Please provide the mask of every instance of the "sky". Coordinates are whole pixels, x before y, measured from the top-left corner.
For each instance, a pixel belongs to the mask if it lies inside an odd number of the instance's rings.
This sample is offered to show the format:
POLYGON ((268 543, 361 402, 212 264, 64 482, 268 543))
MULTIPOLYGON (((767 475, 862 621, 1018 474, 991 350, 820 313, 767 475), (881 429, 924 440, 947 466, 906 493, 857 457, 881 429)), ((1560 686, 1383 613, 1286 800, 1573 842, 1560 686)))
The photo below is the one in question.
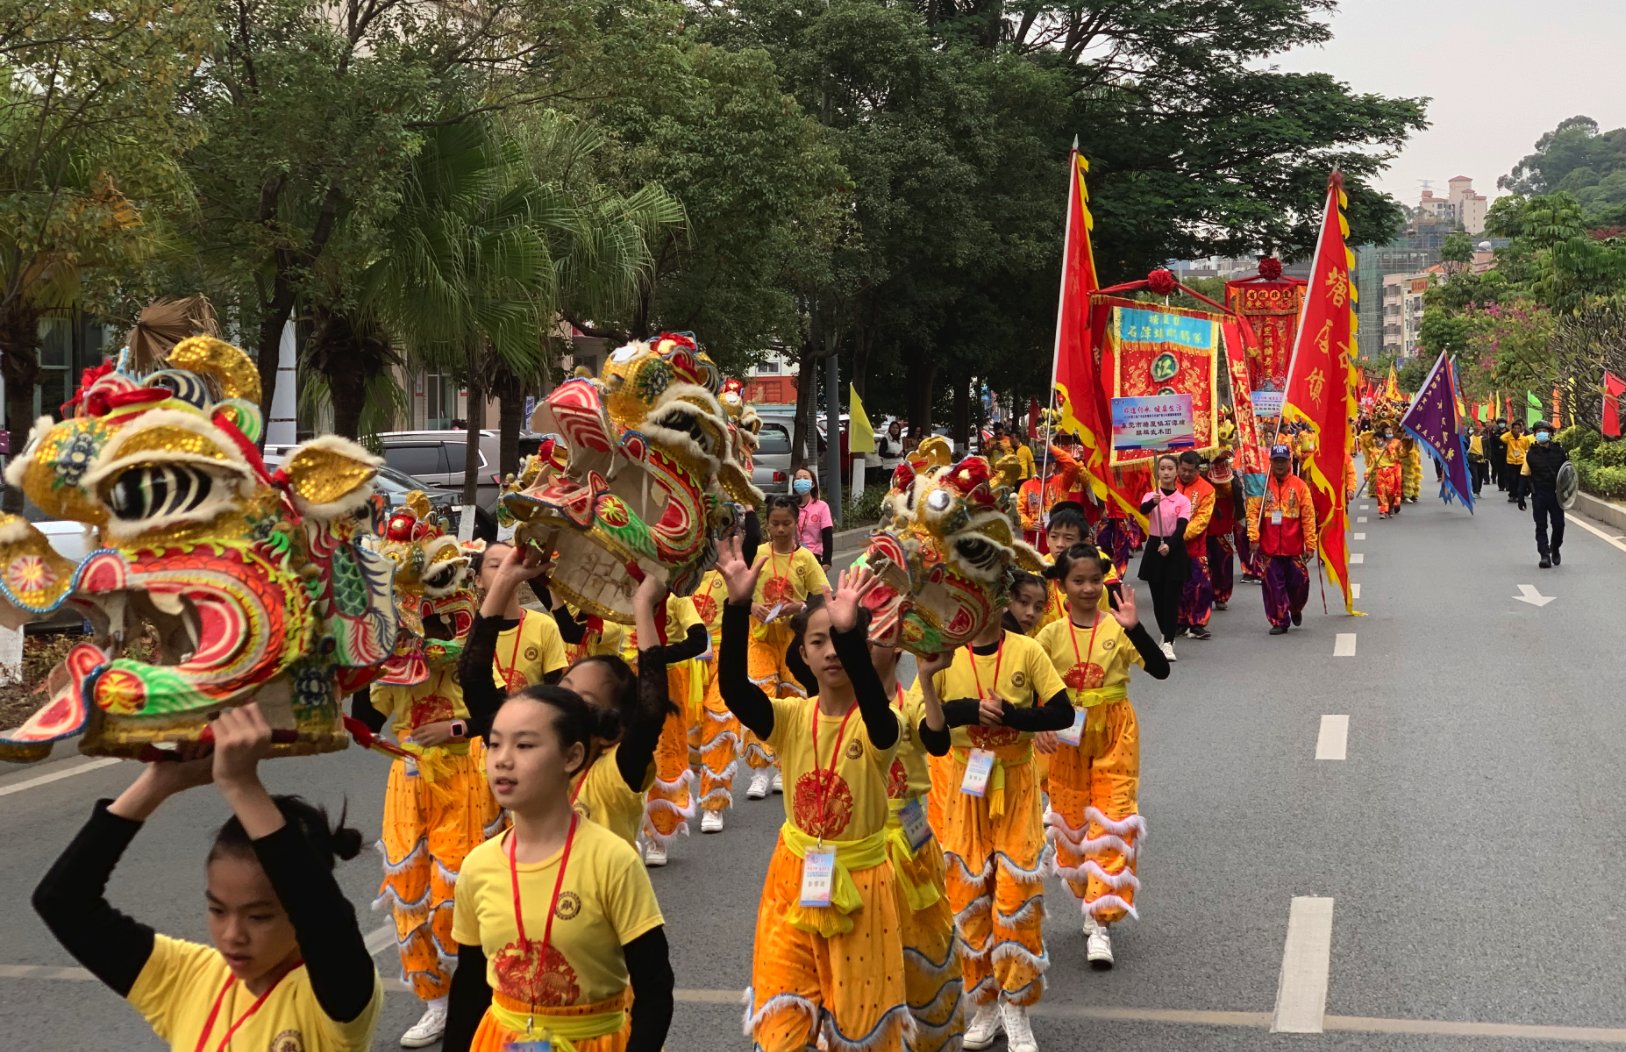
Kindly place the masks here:
POLYGON ((1416 204, 1426 178, 1443 197, 1448 179, 1458 175, 1472 176, 1476 191, 1496 197, 1495 181, 1532 150, 1537 139, 1564 119, 1581 113, 1593 117, 1604 130, 1626 125, 1626 62, 1621 59, 1621 43, 1626 40, 1626 0, 1574 0, 1539 3, 1528 0, 1343 0, 1330 22, 1334 37, 1323 46, 1284 53, 1271 63, 1286 71, 1327 71, 1359 93, 1429 98, 1429 128, 1411 138, 1377 185, 1406 204, 1416 204))

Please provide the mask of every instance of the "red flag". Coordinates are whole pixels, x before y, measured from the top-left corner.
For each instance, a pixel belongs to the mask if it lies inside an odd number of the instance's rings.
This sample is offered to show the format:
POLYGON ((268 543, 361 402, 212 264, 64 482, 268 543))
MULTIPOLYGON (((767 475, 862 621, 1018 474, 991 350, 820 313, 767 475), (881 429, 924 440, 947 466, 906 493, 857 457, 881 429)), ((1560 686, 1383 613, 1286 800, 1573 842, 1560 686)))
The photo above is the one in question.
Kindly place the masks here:
POLYGON ((1626 381, 1606 370, 1604 377, 1605 396, 1602 407, 1602 433, 1607 436, 1619 438, 1621 434, 1619 411, 1621 397, 1626 394, 1626 381))
POLYGON ((1348 575, 1347 510, 1343 482, 1350 441, 1350 421, 1356 416, 1354 359, 1357 294, 1351 280, 1355 255, 1345 245, 1348 229, 1342 210, 1347 204, 1340 172, 1334 172, 1329 181, 1324 217, 1286 382, 1284 417, 1313 425, 1316 437, 1315 449, 1306 455, 1301 474, 1311 489, 1317 517, 1321 560, 1334 584, 1344 591, 1346 612, 1355 614, 1348 575))
POLYGON ((1031 439, 1037 436, 1040 418, 1041 408, 1036 398, 1030 398, 1030 403, 1028 411, 1028 437, 1031 439))
POLYGON ((1106 397, 1091 345, 1090 293, 1099 288, 1091 241, 1092 222, 1085 179, 1089 162, 1078 152, 1076 140, 1069 161, 1067 220, 1052 377, 1054 403, 1059 415, 1058 431, 1078 434, 1084 443, 1086 478, 1093 494, 1110 512, 1116 505, 1126 515, 1143 522, 1137 506, 1116 491, 1108 464, 1110 433, 1106 397))

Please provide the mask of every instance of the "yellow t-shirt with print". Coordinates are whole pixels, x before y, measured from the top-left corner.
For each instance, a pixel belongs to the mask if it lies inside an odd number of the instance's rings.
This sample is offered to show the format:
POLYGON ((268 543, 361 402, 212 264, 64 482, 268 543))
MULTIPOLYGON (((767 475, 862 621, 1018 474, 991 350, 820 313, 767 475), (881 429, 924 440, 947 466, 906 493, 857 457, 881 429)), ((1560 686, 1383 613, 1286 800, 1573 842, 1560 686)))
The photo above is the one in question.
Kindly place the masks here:
POLYGON ((818 698, 773 698, 774 727, 766 742, 778 758, 785 787, 783 795, 786 819, 806 834, 837 842, 859 840, 884 830, 888 817, 887 786, 898 744, 884 750, 874 746, 866 732, 861 713, 854 707, 849 717, 818 714, 818 698), (839 754, 834 759, 834 780, 821 793, 815 769, 829 772, 840 736, 839 754), (817 764, 814 755, 813 720, 817 718, 817 764))
MULTIPOLYGON (((375 969, 373 994, 364 1011, 353 1021, 341 1023, 326 1016, 315 997, 306 968, 302 965, 289 972, 274 988, 257 1011, 243 1018, 256 999, 238 980, 226 985, 232 974, 223 956, 211 946, 155 935, 152 952, 127 997, 166 1046, 177 1049, 216 1048, 233 1024, 243 1019, 231 1042, 232 1049, 279 1050, 286 1048, 328 1052, 362 1052, 370 1048, 383 1001, 383 989, 375 969), (221 990, 226 989, 211 1031, 203 1034, 212 1008, 221 990)), ((30 1043, 19 1037, 20 1047, 30 1043)))
MULTIPOLYGON (((604 620, 599 630, 585 629, 582 641, 566 648, 568 662, 573 663, 584 657, 606 655, 620 655, 625 648, 626 638, 629 631, 628 627, 612 621, 604 620)), ((574 617, 580 613, 575 607, 567 604, 566 608, 574 617)))
MULTIPOLYGON (((757 565, 761 567, 754 595, 754 602, 771 607, 783 601, 804 602, 811 593, 828 591, 829 587, 828 579, 817 559, 808 549, 799 547, 789 555, 777 553, 771 547, 757 556, 757 565)), ((766 638, 767 625, 753 624, 753 633, 756 639, 766 638)), ((772 624, 788 624, 788 618, 781 614, 772 624)))
POLYGON ((898 712, 902 730, 895 757, 889 769, 888 782, 888 796, 893 799, 905 799, 924 796, 930 792, 930 777, 925 747, 919 740, 918 730, 925 717, 925 705, 918 681, 907 690, 894 693, 894 709, 898 712))
POLYGON ((414 728, 434 722, 456 719, 468 720, 469 714, 464 702, 456 665, 433 669, 425 681, 410 687, 372 684, 369 703, 389 720, 392 733, 398 741, 404 741, 414 728))
POLYGON ((608 829, 630 845, 635 845, 644 813, 644 794, 653 782, 655 774, 653 763, 647 768, 640 791, 634 792, 626 783, 616 762, 618 745, 612 745, 601 753, 597 760, 575 779, 572 786, 575 811, 584 818, 608 829))
POLYGON ((714 652, 720 647, 722 612, 727 600, 727 585, 720 572, 714 569, 705 574, 690 599, 700 620, 707 626, 714 652))
POLYGON ((548 674, 564 670, 567 666, 564 644, 557 625, 551 615, 522 609, 518 626, 500 633, 496 643, 493 675, 497 685, 511 695, 526 687, 540 684, 548 674))
MULTIPOLYGON (((979 699, 985 691, 992 691, 1015 707, 1024 708, 1047 701, 1066 688, 1044 649, 1032 638, 1006 630, 999 649, 993 654, 975 655, 969 647, 957 648, 951 667, 933 675, 933 682, 939 698, 945 702, 963 699, 979 699)), ((973 726, 952 728, 951 741, 955 747, 992 749, 1001 760, 1021 760, 1030 756, 1032 736, 1007 727, 973 726)))
MULTIPOLYGON (((1047 591, 1045 607, 1037 626, 1031 635, 1036 638, 1039 632, 1052 623, 1065 618, 1068 608, 1068 602, 1062 582, 1046 578, 1045 583, 1047 591)), ((1107 553, 1103 552, 1108 568, 1104 578, 1104 583, 1109 584, 1118 582, 1122 579, 1107 553)), ((1098 602, 1098 609, 1104 612, 1110 612, 1110 595, 1104 589, 1098 602)), ((1054 553, 1048 553, 1042 556, 1048 566, 1054 566, 1054 553)))
POLYGON ((1088 707, 1079 695, 1085 691, 1120 688, 1128 686, 1131 665, 1144 666, 1144 662, 1123 628, 1111 614, 1097 612, 1095 625, 1082 629, 1066 618, 1048 625, 1038 634, 1036 641, 1048 656, 1070 694, 1075 705, 1088 707))
MULTIPOLYGON (((622 946, 664 924, 649 877, 637 852, 606 828, 586 821, 578 823, 557 905, 553 909, 550 954, 540 976, 520 966, 513 888, 507 851, 510 832, 481 843, 464 860, 455 889, 453 937, 461 945, 480 945, 487 957, 487 980, 491 989, 517 1001, 552 1008, 592 1004, 622 995, 629 982, 622 946)), ((548 859, 516 866, 526 938, 539 944, 547 927, 547 916, 563 852, 548 859)))
POLYGON ((1525 461, 1527 450, 1533 443, 1533 437, 1528 434, 1516 436, 1509 432, 1501 436, 1501 440, 1506 447, 1506 462, 1511 465, 1522 465, 1525 461))
MULTIPOLYGON (((705 625, 691 597, 669 595, 666 601, 666 636, 668 644, 673 645, 684 641, 691 627, 705 625)), ((640 643, 635 628, 626 632, 622 657, 635 667, 640 643)))

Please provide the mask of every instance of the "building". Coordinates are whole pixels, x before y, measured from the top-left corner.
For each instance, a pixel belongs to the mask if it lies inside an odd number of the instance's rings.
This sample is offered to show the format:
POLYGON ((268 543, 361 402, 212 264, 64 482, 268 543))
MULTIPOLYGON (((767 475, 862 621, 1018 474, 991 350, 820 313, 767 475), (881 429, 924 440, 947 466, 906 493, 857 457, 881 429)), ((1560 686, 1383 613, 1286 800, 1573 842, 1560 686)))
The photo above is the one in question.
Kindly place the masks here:
POLYGON ((1418 272, 1386 274, 1382 279, 1382 305, 1381 352, 1403 358, 1413 357, 1420 352, 1420 334, 1426 293, 1436 280, 1443 278, 1443 268, 1437 264, 1418 272))
POLYGON ((1460 175, 1449 180, 1447 199, 1451 205, 1454 217, 1463 230, 1471 236, 1483 233, 1488 205, 1487 196, 1474 192, 1471 177, 1460 175))
POLYGON ((1365 246, 1357 250, 1355 282, 1361 294, 1358 304, 1358 346, 1361 357, 1374 359, 1386 351, 1393 352, 1405 344, 1405 333, 1402 327, 1403 293, 1399 287, 1399 280, 1422 272, 1439 261, 1438 244, 1410 233, 1382 246, 1365 246), (1391 278, 1397 280, 1391 290, 1391 278))
POLYGON ((756 406, 777 406, 794 405, 797 400, 797 383, 799 376, 799 364, 780 347, 769 351, 743 378, 746 400, 756 406))

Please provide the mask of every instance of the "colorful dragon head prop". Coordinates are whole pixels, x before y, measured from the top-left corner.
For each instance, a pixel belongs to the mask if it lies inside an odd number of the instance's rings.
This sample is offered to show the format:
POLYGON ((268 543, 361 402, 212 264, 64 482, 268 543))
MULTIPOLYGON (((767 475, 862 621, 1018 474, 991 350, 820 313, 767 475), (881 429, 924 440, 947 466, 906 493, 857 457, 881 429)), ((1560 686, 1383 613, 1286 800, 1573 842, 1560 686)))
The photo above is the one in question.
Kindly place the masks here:
POLYGON ((719 371, 688 336, 667 334, 652 342, 633 342, 610 354, 599 379, 568 379, 545 398, 532 417, 531 429, 559 437, 534 457, 501 504, 504 519, 516 523, 515 542, 558 554, 549 587, 587 614, 631 624, 632 595, 643 576, 654 573, 676 594, 689 594, 716 558, 716 536, 734 520, 730 502, 755 505, 763 499, 751 482, 748 454, 754 449, 754 418, 738 390, 739 410, 725 408, 719 371))
POLYGON ((448 529, 448 523, 433 513, 427 494, 417 491, 408 494, 402 506, 390 512, 377 548, 395 566, 395 584, 402 628, 394 652, 385 664, 380 682, 393 686, 412 686, 427 680, 431 671, 457 664, 478 610, 479 599, 472 573, 472 556, 484 548, 483 541, 464 546, 448 529))
POLYGON ((83 523, 92 552, 78 565, 56 553, 38 530, 18 516, 0 515, 0 621, 13 628, 69 604, 92 624, 94 639, 76 644, 45 684, 46 704, 20 727, 0 735, 0 759, 33 760, 47 756, 52 742, 83 732, 82 753, 134 757, 150 745, 200 739, 214 711, 256 700, 279 735, 275 751, 286 755, 334 750, 346 745, 338 699, 371 681, 396 643, 397 621, 389 564, 362 542, 377 526, 382 508, 371 487, 378 460, 347 440, 328 435, 295 448, 279 471, 269 473, 256 448, 261 429, 259 372, 243 351, 210 336, 181 340, 151 369, 107 365, 90 371, 61 423, 43 417, 5 476, 49 517, 83 523), (153 641, 149 658, 125 645, 141 638, 153 641))
POLYGON ((972 456, 953 463, 950 445, 941 437, 929 438, 895 470, 889 494, 883 501, 880 524, 859 562, 873 569, 881 579, 864 601, 871 614, 871 639, 894 644, 920 655, 939 653, 970 642, 996 617, 1005 600, 1012 569, 1039 571, 1043 565, 1036 551, 1021 540, 1012 518, 1009 489, 1000 484, 985 458, 972 456))

